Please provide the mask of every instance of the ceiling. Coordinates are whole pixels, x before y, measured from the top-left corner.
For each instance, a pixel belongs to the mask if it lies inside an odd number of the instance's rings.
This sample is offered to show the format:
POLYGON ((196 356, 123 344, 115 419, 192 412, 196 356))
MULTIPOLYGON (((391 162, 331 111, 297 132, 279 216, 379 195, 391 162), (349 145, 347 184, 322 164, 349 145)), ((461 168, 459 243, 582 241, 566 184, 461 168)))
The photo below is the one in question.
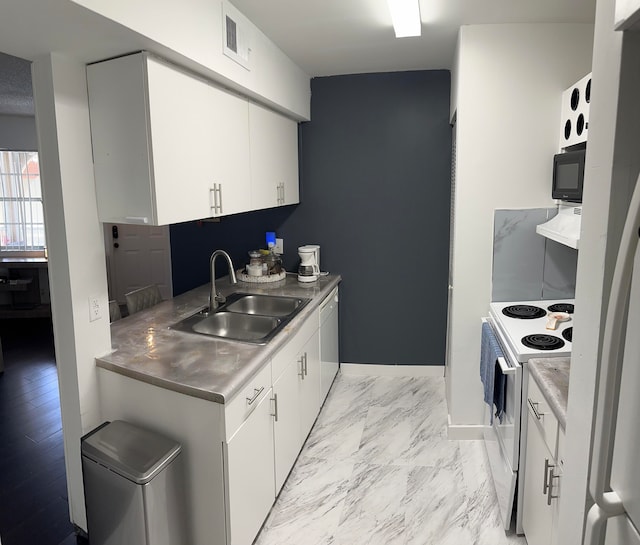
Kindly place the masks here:
POLYGON ((257 26, 309 75, 314 76, 426 69, 451 69, 458 30, 461 25, 498 23, 594 23, 595 0, 420 0, 422 27, 422 37, 395 39, 386 0, 268 0, 230 0, 233 4, 257 26))
MULTIPOLYGON (((452 66, 458 30, 461 25, 508 23, 594 23, 595 0, 421 0, 422 37, 395 39, 386 0, 232 0, 233 4, 242 12, 310 76, 431 69, 448 69, 452 66)), ((33 115, 33 103, 29 62, 0 52, 0 114, 33 115)), ((75 13, 55 9, 54 1, 49 12, 41 6, 35 13, 39 14, 45 30, 22 44, 25 35, 18 28, 12 33, 12 27, 3 30, 4 42, 0 40, 0 49, 6 51, 12 49, 35 55, 41 41, 48 44, 45 23, 66 20, 75 13)), ((95 48, 113 46, 114 36, 94 33, 95 48)), ((84 29, 86 34, 91 32, 93 20, 86 18, 73 25, 84 29)), ((8 3, 14 11, 34 0, 8 3)), ((75 49, 63 40, 59 50, 75 49)), ((91 47, 82 49, 90 59, 91 47)), ((20 12, 16 12, 12 20, 19 20, 20 12)))

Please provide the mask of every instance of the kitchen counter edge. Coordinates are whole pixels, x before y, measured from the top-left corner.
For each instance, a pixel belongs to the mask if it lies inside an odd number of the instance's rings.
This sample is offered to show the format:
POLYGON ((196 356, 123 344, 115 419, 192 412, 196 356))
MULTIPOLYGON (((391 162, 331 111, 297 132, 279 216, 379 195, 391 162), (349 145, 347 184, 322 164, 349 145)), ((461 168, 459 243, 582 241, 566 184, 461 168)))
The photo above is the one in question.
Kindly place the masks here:
POLYGON ((551 408, 559 423, 562 429, 566 430, 566 422, 568 395, 570 368, 570 358, 532 358, 527 363, 529 372, 539 387, 545 399, 551 408))
POLYGON ((339 284, 342 279, 340 275, 324 275, 316 283, 304 285, 297 282, 295 275, 288 275, 286 279, 273 285, 257 284, 230 284, 228 278, 216 279, 218 291, 228 295, 234 291, 259 294, 268 294, 311 298, 309 302, 287 326, 265 345, 259 345, 222 339, 172 330, 169 326, 196 312, 208 303, 209 283, 111 324, 112 349, 110 353, 95 358, 96 366, 146 383, 182 394, 222 404, 228 403, 297 332, 302 325, 339 284))

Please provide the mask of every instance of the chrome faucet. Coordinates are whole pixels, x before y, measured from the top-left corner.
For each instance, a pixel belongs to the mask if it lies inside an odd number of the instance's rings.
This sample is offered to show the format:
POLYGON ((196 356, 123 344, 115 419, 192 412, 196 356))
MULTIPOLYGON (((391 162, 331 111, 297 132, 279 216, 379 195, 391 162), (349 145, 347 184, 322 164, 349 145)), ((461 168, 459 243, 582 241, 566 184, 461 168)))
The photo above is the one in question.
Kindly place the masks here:
POLYGON ((228 264, 230 280, 232 284, 236 284, 237 282, 236 276, 232 261, 228 253, 223 250, 215 250, 210 257, 210 269, 211 283, 209 301, 209 309, 210 311, 218 308, 219 304, 224 304, 226 301, 226 297, 220 294, 218 294, 215 285, 215 260, 220 255, 224 256, 228 264))

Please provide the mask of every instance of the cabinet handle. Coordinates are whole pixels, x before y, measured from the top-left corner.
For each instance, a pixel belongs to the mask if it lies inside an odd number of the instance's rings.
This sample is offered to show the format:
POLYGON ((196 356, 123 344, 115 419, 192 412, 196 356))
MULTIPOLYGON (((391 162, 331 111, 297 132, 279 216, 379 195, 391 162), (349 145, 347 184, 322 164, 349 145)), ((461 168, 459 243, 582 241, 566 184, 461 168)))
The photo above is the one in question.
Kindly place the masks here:
MULTIPOLYGON (((150 222, 149 221, 148 217, 128 216, 124 217, 128 223, 143 224, 147 224, 150 222)), ((113 237, 116 238, 118 237, 113 237)))
POLYGON ((284 205, 285 199, 285 186, 284 182, 280 182, 282 183, 278 183, 276 187, 277 191, 277 205, 284 205))
POLYGON ((277 393, 274 393, 273 397, 271 399, 274 403, 274 413, 271 415, 274 416, 275 422, 278 422, 278 400, 277 393))
POLYGON ((304 364, 303 362, 304 368, 304 372, 305 376, 308 376, 307 357, 307 353, 305 352, 303 356, 303 358, 304 364))
POLYGON ((556 465, 550 463, 548 458, 545 458, 544 477, 543 494, 548 494, 551 485, 549 477, 556 465))
POLYGON ((210 191, 213 197, 213 203, 210 207, 214 213, 222 213, 222 184, 214 183, 210 191))
POLYGON ((547 506, 551 506, 552 499, 555 499, 559 497, 558 495, 553 495, 552 491, 553 487, 552 479, 560 479, 559 475, 554 475, 553 470, 555 466, 550 464, 549 467, 549 473, 547 493, 547 506))
POLYGON ((246 400, 247 401, 247 405, 252 405, 264 390, 264 386, 259 389, 255 388, 254 389, 254 394, 251 398, 247 397, 246 400))
POLYGON ((216 184, 213 184, 213 186, 210 190, 210 207, 215 215, 217 208, 217 199, 216 184))
POLYGON ((298 374, 302 379, 303 381, 304 379, 305 374, 304 371, 304 355, 303 357, 302 355, 298 361, 300 364, 300 371, 298 374))
POLYGON ((530 398, 528 398, 528 403, 534 414, 537 419, 537 420, 541 420, 545 413, 539 412, 537 408, 539 404, 538 402, 532 402, 530 398))

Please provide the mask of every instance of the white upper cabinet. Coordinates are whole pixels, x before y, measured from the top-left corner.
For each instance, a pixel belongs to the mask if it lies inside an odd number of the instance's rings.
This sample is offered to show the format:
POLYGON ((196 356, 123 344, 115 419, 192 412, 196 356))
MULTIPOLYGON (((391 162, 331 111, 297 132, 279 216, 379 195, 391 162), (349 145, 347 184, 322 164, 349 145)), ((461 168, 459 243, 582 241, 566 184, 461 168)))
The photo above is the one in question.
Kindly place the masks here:
POLYGON ((208 87, 210 96, 206 108, 208 115, 207 120, 211 122, 209 130, 212 134, 213 144, 200 169, 209 170, 209 186, 214 185, 213 203, 215 208, 212 215, 216 216, 232 214, 251 210, 251 179, 249 157, 249 140, 248 101, 222 91, 213 87, 208 87))
POLYGON ((249 103, 249 114, 251 169, 251 206, 253 210, 298 203, 299 199, 298 164, 298 128, 296 122, 257 104, 249 103))
POLYGON ((640 0, 616 0, 615 5, 615 28, 618 30, 625 30, 632 29, 637 30, 640 19, 640 0))
POLYGON ((199 81, 160 63, 144 54, 138 54, 88 66, 87 71, 95 177, 99 218, 104 222, 165 224, 179 222, 192 218, 212 216, 207 187, 208 172, 203 163, 213 142, 202 119, 202 105, 207 103, 208 87, 199 81))
POLYGON ((166 64, 144 52, 88 66, 87 71, 97 199, 100 220, 104 222, 143 223, 162 225, 251 210, 251 179, 249 155, 249 105, 248 100, 222 90, 166 64))

